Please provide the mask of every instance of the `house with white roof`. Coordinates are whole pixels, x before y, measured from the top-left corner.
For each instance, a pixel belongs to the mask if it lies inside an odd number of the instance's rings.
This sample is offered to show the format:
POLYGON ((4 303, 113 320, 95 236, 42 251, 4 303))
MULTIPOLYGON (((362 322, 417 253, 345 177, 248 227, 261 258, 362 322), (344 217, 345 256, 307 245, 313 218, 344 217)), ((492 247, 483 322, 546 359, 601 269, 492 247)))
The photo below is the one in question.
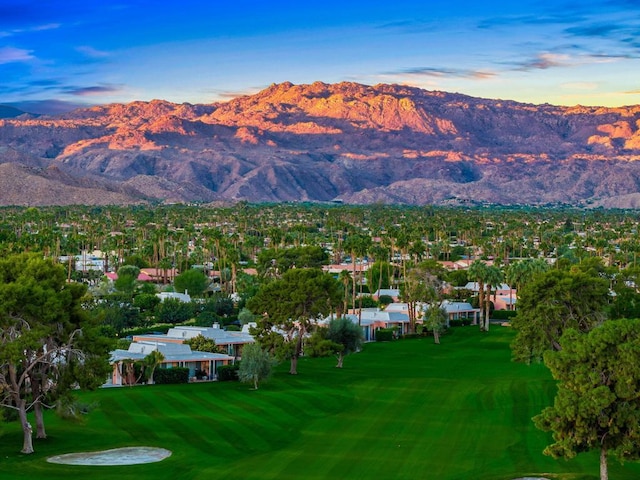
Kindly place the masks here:
POLYGON ((215 323, 212 327, 184 326, 177 326, 169 329, 166 335, 158 334, 134 335, 132 339, 136 342, 152 342, 159 341, 165 343, 181 344, 185 341, 201 335, 206 338, 214 340, 216 345, 227 352, 225 353, 235 359, 240 359, 243 346, 248 343, 253 343, 256 341, 249 332, 250 325, 244 325, 242 331, 227 331, 221 328, 219 324, 215 323))
POLYGON ((184 303, 188 303, 191 302, 191 297, 187 292, 183 293, 175 292, 160 292, 155 295, 160 299, 161 302, 167 299, 175 299, 179 300, 184 303))
MULTIPOLYGON (((492 286, 491 293, 491 300, 494 304, 494 310, 515 310, 515 307, 517 296, 516 290, 511 288, 508 284, 504 283, 496 286, 492 286)), ((463 288, 471 291, 478 295, 479 292, 479 287, 478 282, 468 282, 463 288)))
MULTIPOLYGON (((365 341, 375 341, 375 330, 382 328, 396 328, 398 335, 402 335, 408 332, 410 323, 408 313, 401 311, 393 311, 381 310, 378 308, 363 308, 361 312, 355 311, 344 316, 356 324, 359 324, 362 328, 365 341)), ((332 317, 328 317, 318 322, 321 326, 328 324, 332 317)))
POLYGON ((471 324, 476 324, 480 313, 480 308, 474 308, 469 302, 456 302, 445 300, 441 303, 441 307, 447 312, 448 318, 447 327, 451 320, 470 320, 471 324))
POLYGON ((178 343, 168 343, 157 341, 133 341, 127 350, 119 349, 111 352, 110 364, 112 365, 112 375, 108 382, 109 385, 118 386, 136 383, 127 372, 125 364, 142 360, 153 351, 159 351, 164 358, 157 368, 189 368, 189 378, 194 378, 197 372, 204 372, 207 380, 215 380, 218 366, 234 363, 234 357, 227 354, 192 351, 189 345, 178 343))

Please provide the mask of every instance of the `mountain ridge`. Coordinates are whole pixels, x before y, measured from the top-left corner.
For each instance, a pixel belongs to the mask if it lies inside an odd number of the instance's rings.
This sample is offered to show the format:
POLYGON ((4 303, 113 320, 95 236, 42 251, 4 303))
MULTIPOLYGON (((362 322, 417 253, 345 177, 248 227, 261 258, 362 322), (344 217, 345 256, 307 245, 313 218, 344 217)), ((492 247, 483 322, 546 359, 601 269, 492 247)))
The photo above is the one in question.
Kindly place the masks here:
POLYGON ((27 187, 19 176, 23 169, 8 169, 0 181, 0 204, 134 203, 152 201, 181 202, 246 201, 342 201, 348 203, 392 203, 429 204, 477 202, 516 204, 633 205, 640 186, 640 106, 634 105, 618 108, 540 105, 472 97, 462 94, 422 90, 415 87, 382 84, 370 86, 353 83, 295 85, 287 82, 273 85, 256 94, 212 104, 177 104, 161 100, 89 107, 54 116, 1 118, 0 123, 0 165, 12 163, 59 186, 54 197, 27 187), (63 185, 79 189, 67 195, 63 185))

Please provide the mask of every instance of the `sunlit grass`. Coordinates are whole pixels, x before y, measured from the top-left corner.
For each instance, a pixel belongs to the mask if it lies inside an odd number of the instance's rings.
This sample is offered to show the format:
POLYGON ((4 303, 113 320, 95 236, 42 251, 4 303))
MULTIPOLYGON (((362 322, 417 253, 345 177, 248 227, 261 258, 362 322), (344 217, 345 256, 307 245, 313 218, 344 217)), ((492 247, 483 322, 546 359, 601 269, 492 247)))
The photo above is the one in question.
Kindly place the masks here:
MULTIPOLYGON (((271 381, 256 391, 244 384, 228 383, 111 388, 83 395, 83 400, 100 404, 81 424, 64 423, 52 415, 47 416, 49 439, 35 442, 36 453, 30 456, 20 454, 21 437, 18 424, 5 425, 0 442, 0 478, 51 479, 84 478, 109 479, 263 479, 510 479, 529 475, 563 479, 597 479, 598 455, 587 454, 569 462, 545 457, 540 453, 551 438, 534 427, 530 419, 553 400, 554 384, 544 365, 526 366, 510 362, 509 342, 514 332, 500 327, 484 335, 472 327, 463 327, 444 337, 440 346, 427 339, 367 345, 363 352, 346 358, 344 370, 335 369, 335 359, 301 359, 298 376, 287 375, 287 365, 281 365, 271 381), (111 467, 64 466, 46 463, 47 456, 80 451, 90 451, 135 445, 163 447, 172 450, 173 456, 157 464, 111 467)), ((624 468, 611 461, 611 479, 640 479, 640 464, 627 464, 624 468)))

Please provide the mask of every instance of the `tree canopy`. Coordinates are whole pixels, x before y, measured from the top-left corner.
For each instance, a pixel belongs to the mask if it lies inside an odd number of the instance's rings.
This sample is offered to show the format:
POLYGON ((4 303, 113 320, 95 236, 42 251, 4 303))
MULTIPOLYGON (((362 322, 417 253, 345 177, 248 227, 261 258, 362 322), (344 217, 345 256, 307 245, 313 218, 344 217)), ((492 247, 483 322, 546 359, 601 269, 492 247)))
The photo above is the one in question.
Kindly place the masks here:
POLYGON ((256 391, 260 382, 266 380, 270 377, 274 361, 268 351, 264 349, 257 343, 249 343, 243 348, 242 357, 238 371, 238 377, 241 382, 252 382, 256 391))
POLYGON ((286 249, 267 249, 260 252, 257 261, 257 268, 259 273, 263 276, 279 276, 291 268, 319 268, 323 265, 327 264, 329 259, 327 252, 321 246, 300 246, 286 249))
POLYGON ((339 305, 341 298, 340 284, 330 275, 318 269, 295 268, 285 272, 281 278, 262 285, 256 296, 249 300, 247 307, 257 314, 257 328, 252 331, 262 346, 271 350, 278 356, 291 359, 290 374, 297 374, 297 360, 301 353, 304 336, 308 331, 312 321, 323 317, 339 305), (274 327, 284 332, 284 338, 273 331, 274 327))
POLYGON ((36 254, 21 254, 0 259, 0 401, 3 406, 17 410, 23 430, 23 453, 33 453, 32 428, 27 417, 28 412, 33 409, 35 413, 38 439, 46 437, 42 412, 44 406, 72 402, 71 393, 76 386, 94 388, 104 383, 109 368, 108 361, 109 342, 99 335, 98 326, 83 311, 82 302, 86 289, 84 285, 66 282, 64 268, 36 254))
POLYGON ((200 270, 196 269, 190 269, 176 276, 174 280, 174 286, 177 292, 188 293, 190 296, 201 297, 209 285, 209 281, 205 274, 200 270))
POLYGON ((607 456, 611 454, 620 460, 640 460, 640 329, 640 319, 607 321, 585 334, 576 329, 567 330, 560 340, 561 350, 545 352, 544 360, 558 383, 558 391, 553 405, 534 418, 537 427, 553 433, 554 443, 546 448, 544 453, 556 457, 572 458, 578 453, 596 449, 600 451, 600 466, 601 480, 608 479, 607 456))
POLYGON ((605 320, 605 311, 609 298, 608 283, 601 278, 591 276, 579 271, 552 270, 538 276, 523 287, 519 294, 517 315, 512 319, 512 325, 517 331, 516 339, 511 343, 514 360, 528 362, 541 360, 545 350, 561 350, 560 338, 567 329, 574 328, 582 332, 587 332, 605 320))
POLYGON ((364 335, 361 327, 355 323, 351 319, 344 317, 336 318, 330 320, 326 333, 326 338, 335 344, 339 346, 338 351, 338 359, 337 368, 342 368, 343 364, 344 356, 357 351, 362 346, 364 335))
POLYGON ((208 338, 201 334, 197 335, 185 341, 184 343, 190 346, 191 350, 201 352, 220 353, 220 347, 217 346, 215 340, 212 338, 208 338))

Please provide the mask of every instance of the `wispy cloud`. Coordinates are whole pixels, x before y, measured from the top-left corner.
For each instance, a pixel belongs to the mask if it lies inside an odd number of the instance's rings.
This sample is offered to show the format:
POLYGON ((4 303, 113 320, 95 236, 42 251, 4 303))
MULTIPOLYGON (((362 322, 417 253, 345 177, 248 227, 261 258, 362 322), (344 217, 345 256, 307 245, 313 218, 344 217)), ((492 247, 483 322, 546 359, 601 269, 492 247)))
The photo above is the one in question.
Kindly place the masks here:
POLYGON ((26 34, 30 33, 50 30, 57 29, 61 27, 61 23, 48 23, 34 26, 26 28, 20 28, 8 30, 0 31, 0 38, 4 38, 13 36, 21 34, 26 34))
POLYGON ((443 78, 444 77, 482 80, 492 78, 496 75, 494 72, 480 70, 466 69, 436 68, 432 67, 414 67, 391 72, 387 72, 383 75, 421 76, 443 78))
POLYGON ((214 96, 219 99, 225 100, 229 100, 240 97, 254 94, 266 88, 266 84, 265 86, 255 87, 250 87, 246 89, 238 91, 214 89, 209 89, 205 91, 206 94, 210 94, 214 96))
POLYGON ((585 16, 581 14, 572 14, 565 13, 561 14, 535 15, 525 15, 497 17, 488 18, 481 21, 477 25, 479 29, 492 29, 498 27, 542 26, 555 25, 563 25, 574 24, 585 20, 585 16))
POLYGON ((49 24, 39 25, 35 26, 30 29, 32 31, 40 31, 56 29, 60 28, 61 24, 59 23, 47 23, 49 24))
POLYGON ((572 36, 581 37, 587 37, 610 38, 614 37, 626 30, 625 26, 609 23, 590 23, 592 24, 578 25, 564 29, 564 32, 572 36))
POLYGON ((545 52, 537 54, 534 58, 527 59, 517 64, 516 69, 524 71, 540 69, 547 69, 555 67, 565 67, 573 65, 572 64, 570 55, 545 52))
POLYGON ((122 85, 110 85, 104 85, 84 87, 75 87, 71 86, 64 88, 64 92, 71 95, 83 97, 86 96, 97 96, 115 94, 120 93, 124 90, 122 85))
POLYGON ((99 50, 93 47, 84 45, 86 46, 79 46, 75 48, 76 51, 90 58, 95 59, 102 59, 110 56, 109 52, 99 50))
POLYGON ((32 54, 32 50, 28 50, 11 47, 2 47, 0 50, 0 64, 5 64, 15 62, 23 62, 32 60, 35 58, 32 54))

